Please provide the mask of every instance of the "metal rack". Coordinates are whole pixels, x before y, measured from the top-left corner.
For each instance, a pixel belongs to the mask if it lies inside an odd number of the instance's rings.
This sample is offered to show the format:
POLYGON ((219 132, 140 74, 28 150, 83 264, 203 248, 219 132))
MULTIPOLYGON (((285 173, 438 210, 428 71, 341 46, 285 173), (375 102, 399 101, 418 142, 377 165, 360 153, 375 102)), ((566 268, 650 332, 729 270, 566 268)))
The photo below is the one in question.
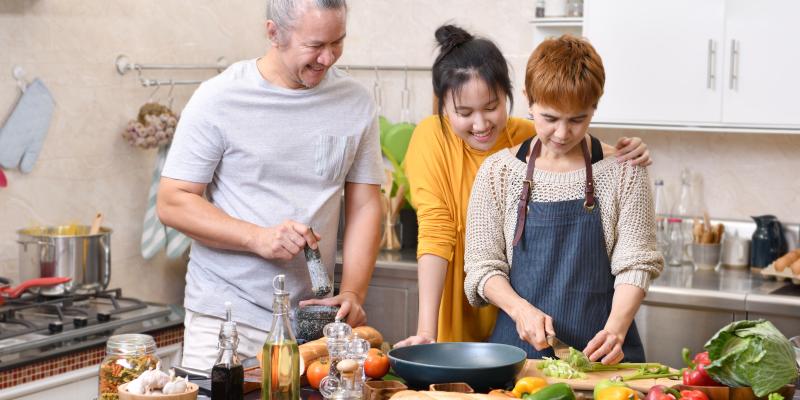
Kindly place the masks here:
POLYGON ((340 69, 347 71, 351 70, 372 71, 398 71, 402 72, 406 71, 423 72, 430 72, 432 67, 410 66, 396 66, 374 65, 373 66, 367 65, 358 65, 336 64, 335 66, 340 69))
POLYGON ((116 70, 121 76, 131 71, 136 71, 138 75, 140 82, 144 87, 155 86, 180 85, 188 85, 199 84, 203 82, 202 80, 177 80, 171 79, 167 80, 149 79, 142 76, 142 70, 215 70, 219 73, 227 67, 227 62, 224 57, 219 57, 214 64, 140 64, 132 62, 125 54, 119 54, 115 61, 116 70))

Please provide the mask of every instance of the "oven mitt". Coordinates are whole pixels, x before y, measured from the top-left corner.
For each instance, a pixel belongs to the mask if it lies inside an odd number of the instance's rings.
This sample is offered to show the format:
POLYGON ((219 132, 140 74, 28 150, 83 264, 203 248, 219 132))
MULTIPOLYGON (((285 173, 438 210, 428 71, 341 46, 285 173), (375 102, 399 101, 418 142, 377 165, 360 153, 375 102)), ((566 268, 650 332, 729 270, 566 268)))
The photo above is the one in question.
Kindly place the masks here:
POLYGON ((5 124, 0 130, 0 167, 7 168, 17 168, 24 173, 29 173, 32 169, 41 149, 44 139, 49 127, 54 108, 54 101, 49 91, 40 79, 36 79, 29 84, 5 124))
POLYGON ((159 148, 149 190, 148 201, 143 227, 143 231, 141 241, 141 252, 144 259, 150 259, 156 255, 159 251, 166 248, 168 258, 174 259, 180 257, 191 243, 191 239, 174 229, 163 225, 158 218, 157 214, 156 205, 157 194, 162 170, 164 166, 168 152, 170 146, 161 146, 159 148))

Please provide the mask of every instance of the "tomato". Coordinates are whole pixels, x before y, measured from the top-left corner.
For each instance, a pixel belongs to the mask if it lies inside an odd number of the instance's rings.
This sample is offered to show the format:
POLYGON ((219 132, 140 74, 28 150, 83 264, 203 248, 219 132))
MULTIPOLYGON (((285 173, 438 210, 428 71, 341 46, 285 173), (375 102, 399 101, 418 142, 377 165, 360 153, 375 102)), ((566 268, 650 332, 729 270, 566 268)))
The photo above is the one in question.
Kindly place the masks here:
POLYGON ((369 377, 376 379, 380 378, 387 374, 390 366, 388 357, 379 349, 374 348, 370 349, 364 365, 365 374, 369 377))
POLYGON ((330 366, 327 357, 322 357, 311 364, 308 368, 306 375, 309 385, 315 389, 319 388, 321 380, 329 374, 330 366))

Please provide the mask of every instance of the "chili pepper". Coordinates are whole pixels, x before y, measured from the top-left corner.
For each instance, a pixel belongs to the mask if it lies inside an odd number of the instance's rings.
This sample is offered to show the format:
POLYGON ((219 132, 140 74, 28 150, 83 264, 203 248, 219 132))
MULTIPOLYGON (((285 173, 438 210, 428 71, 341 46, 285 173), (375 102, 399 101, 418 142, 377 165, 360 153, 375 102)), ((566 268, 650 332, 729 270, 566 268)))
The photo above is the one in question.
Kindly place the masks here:
POLYGON ((525 394, 529 394, 534 393, 539 390, 547 386, 547 381, 540 377, 523 377, 517 381, 512 391, 513 394, 517 397, 521 397, 525 394))
POLYGON ((628 387, 620 386, 611 386, 613 387, 608 387, 600 391, 595 399, 596 400, 639 400, 637 393, 632 389, 628 387))
POLYGON ((705 370, 705 366, 711 363, 707 352, 697 353, 691 360, 689 357, 691 351, 687 348, 682 349, 682 357, 689 368, 683 369, 683 384, 691 386, 723 386, 711 378, 705 370))
POLYGON ((680 391, 681 400, 709 400, 708 396, 703 392, 699 390, 684 390, 680 391))
POLYGON ((649 391, 644 400, 675 400, 680 398, 680 393, 675 389, 669 388, 664 385, 654 385, 649 391))
POLYGON ((575 395, 570 386, 564 383, 556 383, 540 389, 535 393, 522 396, 524 400, 574 400, 576 399, 575 395))

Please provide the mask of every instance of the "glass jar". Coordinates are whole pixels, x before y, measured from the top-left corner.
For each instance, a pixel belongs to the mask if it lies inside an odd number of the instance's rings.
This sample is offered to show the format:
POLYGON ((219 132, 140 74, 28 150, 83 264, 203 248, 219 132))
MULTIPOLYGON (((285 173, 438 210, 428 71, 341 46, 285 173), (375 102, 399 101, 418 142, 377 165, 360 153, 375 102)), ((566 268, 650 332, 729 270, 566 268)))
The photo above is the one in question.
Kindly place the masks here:
POLYGON ((100 364, 98 400, 118 400, 118 386, 133 380, 146 370, 156 367, 160 360, 155 354, 156 344, 153 336, 142 334, 124 334, 110 337, 106 346, 106 356, 100 364))
POLYGON ((669 243, 665 261, 668 265, 675 266, 679 266, 683 264, 684 240, 682 224, 682 220, 679 218, 668 218, 669 234, 669 243))

